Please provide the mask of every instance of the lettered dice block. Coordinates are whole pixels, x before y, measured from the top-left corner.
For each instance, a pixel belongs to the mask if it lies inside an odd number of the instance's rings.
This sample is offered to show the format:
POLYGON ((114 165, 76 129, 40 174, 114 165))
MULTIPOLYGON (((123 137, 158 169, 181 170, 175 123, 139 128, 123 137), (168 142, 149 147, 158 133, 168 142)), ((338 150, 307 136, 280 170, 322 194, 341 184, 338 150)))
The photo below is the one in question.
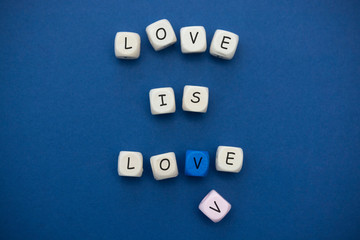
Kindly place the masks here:
POLYGON ((119 176, 140 177, 142 176, 143 168, 143 157, 141 153, 140 152, 126 151, 120 151, 118 158, 118 174, 119 176))
POLYGON ((209 167, 209 156, 208 152, 204 151, 198 151, 188 150, 187 152, 186 150, 185 169, 185 175, 190 176, 194 176, 203 177, 207 175, 209 167))
POLYGON ((205 113, 207 111, 209 98, 209 90, 207 87, 186 85, 184 88, 183 94, 182 107, 184 111, 199 112, 205 113))
POLYGON ((171 152, 163 154, 162 154, 150 157, 150 161, 153 174, 153 175, 156 180, 160 180, 169 178, 173 178, 178 176, 178 169, 176 160, 175 153, 171 152))
POLYGON ((174 44, 177 40, 175 33, 170 23, 167 19, 163 19, 153 23, 146 27, 146 32, 149 40, 151 44, 155 51, 159 51, 170 46, 174 44))
POLYGON ((228 172, 232 172, 236 173, 240 172, 241 169, 243 164, 243 151, 240 147, 219 146, 216 153, 216 170, 221 171, 228 172))
POLYGON ((117 58, 124 59, 137 59, 140 55, 140 48, 141 42, 139 34, 131 32, 118 32, 115 37, 114 47, 115 55, 117 58))
POLYGON ((176 112, 175 95, 173 90, 170 86, 165 88, 161 88, 151 89, 149 93, 150 105, 151 109, 151 113, 154 115, 172 113, 176 112))
POLYGON ((182 53, 186 54, 189 53, 198 53, 205 52, 207 48, 206 33, 205 28, 202 26, 192 26, 190 27, 184 27, 180 29, 181 49, 182 53))
POLYGON ((228 31, 220 30, 216 30, 216 31, 213 37, 210 48, 210 54, 216 57, 223 58, 221 59, 231 60, 233 57, 236 51, 238 44, 239 38, 237 34, 228 31))
POLYGON ((201 202, 199 205, 199 209, 210 219, 215 223, 221 221, 227 214, 230 210, 231 208, 231 204, 226 201, 223 197, 214 190, 211 190, 205 197, 201 202))

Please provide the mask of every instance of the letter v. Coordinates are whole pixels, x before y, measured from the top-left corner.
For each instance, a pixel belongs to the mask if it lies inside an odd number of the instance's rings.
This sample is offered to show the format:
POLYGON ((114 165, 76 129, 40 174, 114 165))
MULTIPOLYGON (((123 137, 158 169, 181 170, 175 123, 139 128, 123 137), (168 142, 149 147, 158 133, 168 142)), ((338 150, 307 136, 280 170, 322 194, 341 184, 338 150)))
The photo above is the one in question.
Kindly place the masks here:
POLYGON ((191 31, 190 34, 190 35, 193 45, 195 42, 199 32, 196 32, 195 37, 196 38, 193 38, 192 33, 191 31))
POLYGON ((197 165, 196 159, 194 156, 194 162, 197 169, 199 168, 202 158, 202 156, 200 159, 198 164, 197 165))
POLYGON ((216 209, 210 206, 208 207, 211 209, 219 213, 221 212, 215 200, 214 203, 216 207, 216 209))

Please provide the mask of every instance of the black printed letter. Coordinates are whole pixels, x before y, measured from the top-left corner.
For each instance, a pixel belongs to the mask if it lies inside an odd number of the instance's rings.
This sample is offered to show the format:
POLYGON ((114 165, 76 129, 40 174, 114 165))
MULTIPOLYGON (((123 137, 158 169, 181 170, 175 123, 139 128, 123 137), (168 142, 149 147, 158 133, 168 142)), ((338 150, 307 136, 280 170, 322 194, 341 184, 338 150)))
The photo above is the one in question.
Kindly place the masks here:
POLYGON ((156 37, 160 40, 161 40, 165 39, 166 35, 166 32, 164 28, 161 28, 157 29, 156 33, 156 37), (160 39, 158 32, 159 34, 160 29, 161 30, 165 33, 163 33, 163 37, 161 38, 160 39))
POLYGON ((221 212, 215 200, 214 203, 216 207, 216 209, 210 206, 208 207, 211 209, 219 213, 221 212))
POLYGON ((165 94, 160 94, 159 97, 161 97, 161 102, 162 102, 160 106, 165 106, 168 104, 164 103, 163 97, 167 95, 165 94))
POLYGON ((127 37, 125 37, 125 49, 132 49, 131 45, 130 47, 127 47, 127 37))
POLYGON ((233 152, 227 152, 226 163, 226 164, 231 165, 233 165, 233 163, 229 163, 228 161, 229 159, 233 159, 235 158, 228 156, 231 154, 235 155, 235 153, 233 152))
POLYGON ((200 92, 194 92, 193 95, 193 97, 197 98, 197 101, 193 101, 191 98, 191 102, 196 103, 200 102, 200 98, 197 96, 194 95, 196 94, 200 94, 200 92))
POLYGON ((196 159, 194 156, 194 162, 197 170, 199 168, 202 158, 202 156, 200 159, 198 164, 197 165, 196 159))
POLYGON ((136 167, 130 167, 130 157, 128 157, 127 169, 130 169, 128 170, 133 169, 136 167))
POLYGON ((194 39, 191 32, 190 31, 190 35, 193 45, 195 42, 199 32, 196 32, 195 37, 194 39))
POLYGON ((169 159, 162 159, 160 162, 160 166, 161 170, 166 171, 164 170, 168 170, 170 166, 170 162, 169 159), (167 161, 168 163, 167 167, 165 168, 162 167, 162 165, 163 161, 167 161))
POLYGON ((226 44, 228 44, 231 42, 226 42, 225 40, 226 38, 231 40, 231 38, 227 36, 224 36, 222 41, 221 44, 221 48, 222 48, 226 50, 229 48, 223 46, 224 42, 226 44))

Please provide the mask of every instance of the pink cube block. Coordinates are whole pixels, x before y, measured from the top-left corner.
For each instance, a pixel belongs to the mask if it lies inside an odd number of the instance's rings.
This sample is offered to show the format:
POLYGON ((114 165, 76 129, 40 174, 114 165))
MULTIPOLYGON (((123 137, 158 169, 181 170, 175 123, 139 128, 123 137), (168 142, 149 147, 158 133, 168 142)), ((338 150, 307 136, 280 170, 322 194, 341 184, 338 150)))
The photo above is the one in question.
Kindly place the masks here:
POLYGON ((222 220, 227 214, 230 210, 232 205, 228 202, 219 194, 214 190, 211 190, 204 198, 199 205, 199 209, 209 218, 214 222, 218 222, 222 220))

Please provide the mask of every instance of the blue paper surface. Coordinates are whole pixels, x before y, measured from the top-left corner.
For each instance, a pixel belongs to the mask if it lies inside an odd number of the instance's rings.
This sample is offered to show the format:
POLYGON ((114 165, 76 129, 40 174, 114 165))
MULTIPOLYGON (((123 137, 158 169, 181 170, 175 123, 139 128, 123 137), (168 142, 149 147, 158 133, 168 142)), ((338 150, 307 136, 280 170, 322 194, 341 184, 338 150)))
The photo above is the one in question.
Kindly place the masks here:
POLYGON ((1 0, 0 6, 0 239, 293 239, 359 239, 360 228, 360 1, 353 1, 150 1, 78 1, 19 1, 1 0), (215 29, 229 30, 239 35, 239 45, 233 60, 229 61, 213 58, 208 52, 196 55, 183 55, 180 50, 179 31, 182 26, 200 25, 206 27, 208 48, 215 29), (145 26, 166 17, 174 28, 179 41, 174 46, 159 52, 154 51, 146 38, 145 26), (114 38, 117 31, 139 32, 142 41, 140 59, 133 61, 117 60, 114 55, 114 38), (244 164, 240 173, 232 174, 215 171, 215 152, 219 145, 242 147, 244 151, 244 164), (214 224, 198 210, 198 204, 212 188, 232 204, 232 209, 221 222, 214 224), (185 112, 180 108, 184 85, 208 86, 210 94, 208 112, 204 114, 185 112), (149 90, 158 87, 172 87, 175 91, 177 110, 173 115, 151 116, 148 95, 149 90), (161 181, 153 180, 149 160, 150 156, 171 151, 176 153, 179 170, 178 178, 161 181), (120 150, 141 151, 144 157, 144 172, 142 178, 122 178, 117 175, 117 157, 120 150), (194 178, 183 175, 186 149, 201 149, 210 153, 210 169, 206 178, 194 178))

